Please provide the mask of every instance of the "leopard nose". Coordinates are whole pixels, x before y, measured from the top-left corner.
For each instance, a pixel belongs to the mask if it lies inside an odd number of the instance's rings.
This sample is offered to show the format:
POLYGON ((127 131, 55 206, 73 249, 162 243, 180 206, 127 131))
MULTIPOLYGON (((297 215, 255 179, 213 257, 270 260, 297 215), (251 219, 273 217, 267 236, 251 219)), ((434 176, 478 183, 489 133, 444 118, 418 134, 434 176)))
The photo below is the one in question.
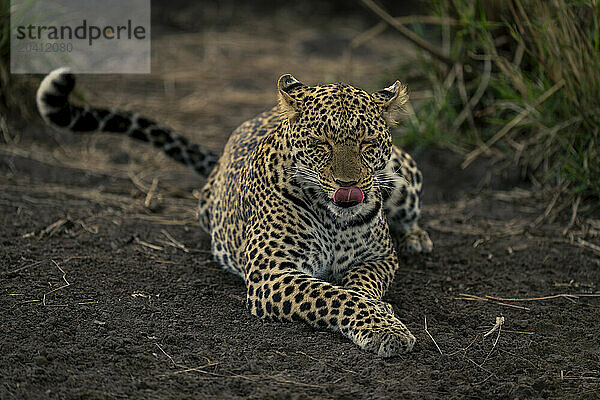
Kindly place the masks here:
POLYGON ((354 186, 359 182, 355 180, 350 181, 334 178, 334 181, 339 185, 342 187, 350 187, 354 186))

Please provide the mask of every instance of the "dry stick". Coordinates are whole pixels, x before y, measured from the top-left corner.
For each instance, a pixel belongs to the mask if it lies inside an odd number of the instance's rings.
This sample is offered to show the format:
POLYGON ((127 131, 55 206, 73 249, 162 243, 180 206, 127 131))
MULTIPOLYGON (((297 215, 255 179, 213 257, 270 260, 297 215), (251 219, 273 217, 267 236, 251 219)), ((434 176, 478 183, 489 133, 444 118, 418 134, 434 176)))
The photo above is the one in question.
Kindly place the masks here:
POLYGON ((190 372, 198 372, 203 369, 212 366, 218 365, 220 363, 216 362, 211 362, 206 364, 199 366, 176 371, 172 373, 159 375, 159 376, 176 375, 183 373, 190 372))
MULTIPOLYGON (((45 306, 47 305, 46 302, 46 297, 47 295, 67 287, 71 284, 67 281, 66 277, 66 273, 59 265, 56 261, 52 260, 51 260, 55 265, 62 273, 62 279, 64 280, 65 284, 46 293, 43 296, 42 304, 45 306)), ((61 305, 59 306, 63 306, 65 305, 61 305)))
POLYGON ((600 293, 585 293, 571 294, 561 293, 563 294, 558 294, 540 297, 528 298, 504 298, 492 296, 486 296, 487 300, 488 299, 499 301, 521 302, 532 301, 540 301, 558 298, 563 298, 572 299, 582 297, 600 297, 600 293))
POLYGON ((317 385, 284 379, 277 376, 259 375, 243 375, 235 374, 227 375, 221 374, 205 371, 200 369, 195 371, 197 372, 215 377, 224 378, 237 378, 255 382, 262 378, 263 379, 271 380, 275 382, 275 383, 286 384, 297 386, 309 387, 314 388, 323 388, 323 385, 317 385))
POLYGON ((442 351, 433 337, 428 330, 428 328, 426 316, 425 315, 424 322, 424 329, 427 334, 431 339, 436 347, 440 354, 443 355, 443 353, 442 351))
POLYGON ((591 250, 597 254, 600 255, 600 246, 594 244, 584 240, 580 238, 578 238, 576 242, 565 241, 567 242, 576 245, 580 247, 587 248, 591 250))
POLYGON ((156 192, 158 185, 158 178, 153 178, 153 180, 150 188, 147 194, 144 203, 145 208, 149 208, 151 201, 153 197, 156 192))
POLYGON ((493 327, 486 333, 482 336, 486 337, 493 333, 495 331, 501 328, 501 327, 504 323, 505 319, 504 317, 496 317, 496 321, 493 327))
POLYGON ((458 295, 462 297, 457 297, 454 299, 459 300, 476 301, 487 302, 508 307, 529 311, 531 310, 527 307, 514 305, 515 304, 509 304, 497 301, 492 301, 492 299, 485 298, 473 295, 462 293, 458 295))
POLYGON ((37 266, 46 261, 48 260, 40 260, 26 265, 18 268, 14 270, 7 272, 6 275, 10 275, 15 274, 19 272, 28 268, 37 266))
POLYGON ((514 118, 483 145, 474 150, 467 155, 461 166, 464 169, 482 153, 491 146, 503 137, 513 128, 529 115, 538 106, 546 100, 553 94, 561 88, 565 83, 564 79, 562 79, 549 89, 532 104, 525 109, 514 118))
POLYGON ((153 249, 153 250, 162 251, 164 250, 164 248, 160 246, 152 244, 153 243, 146 242, 140 239, 136 235, 135 240, 135 242, 143 246, 153 249))
POLYGON ((455 65, 458 62, 453 60, 447 55, 443 54, 443 52, 436 48, 431 44, 407 28, 374 2, 371 0, 360 0, 363 4, 376 14, 383 20, 400 32, 400 34, 417 46, 428 52, 442 62, 451 67, 455 65))
POLYGON ((574 223, 576 218, 579 205, 581 199, 581 195, 580 193, 577 197, 577 198, 572 207, 572 214, 569 222, 565 229, 562 231, 563 236, 566 235, 569 230, 570 230, 574 223))
POLYGON ((18 141, 18 137, 20 136, 11 137, 9 129, 5 119, 4 116, 0 115, 0 130, 7 144, 14 144, 18 141))
POLYGON ((459 114, 454 122, 452 126, 452 130, 457 130, 458 128, 464 121, 473 108, 478 104, 488 86, 491 75, 492 64, 489 56, 484 58, 484 70, 481 81, 475 93, 463 110, 459 114))
POLYGON ((532 227, 534 227, 540 223, 549 216, 551 212, 563 191, 567 188, 564 185, 558 189, 555 193, 553 197, 548 205, 545 210, 543 215, 538 216, 534 222, 532 223, 532 227))
POLYGON ((178 365, 170 355, 166 353, 164 349, 160 346, 160 344, 155 342, 155 345, 160 349, 163 354, 169 358, 169 359, 175 366, 179 367, 181 365, 178 365))
POLYGON ((494 326, 490 331, 483 335, 484 338, 491 334, 492 333, 497 330, 498 332, 497 336, 493 344, 492 348, 488 353, 485 358, 480 365, 483 366, 487 361, 494 350, 499 340, 502 329, 505 319, 502 315, 501 317, 496 317, 496 322, 494 326))
POLYGON ((169 245, 180 249, 187 253, 189 252, 189 249, 182 243, 176 240, 169 232, 164 229, 160 230, 162 231, 160 232, 167 237, 167 239, 172 243, 164 242, 169 245))

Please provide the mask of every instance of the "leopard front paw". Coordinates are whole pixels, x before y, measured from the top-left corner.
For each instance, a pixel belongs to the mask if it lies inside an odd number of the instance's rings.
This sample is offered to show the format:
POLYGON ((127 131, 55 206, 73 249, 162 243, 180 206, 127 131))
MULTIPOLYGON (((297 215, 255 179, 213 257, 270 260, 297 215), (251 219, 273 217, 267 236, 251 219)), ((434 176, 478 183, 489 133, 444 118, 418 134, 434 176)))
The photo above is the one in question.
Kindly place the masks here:
POLYGON ((392 357, 409 352, 413 349, 416 339, 410 332, 403 323, 391 314, 377 310, 371 318, 371 324, 356 324, 354 329, 351 330, 348 335, 356 344, 364 350, 374 353, 381 357, 392 357))
POLYGON ((407 253, 411 254, 420 253, 430 253, 433 248, 433 244, 427 232, 419 227, 416 227, 406 234, 404 240, 404 249, 407 253))

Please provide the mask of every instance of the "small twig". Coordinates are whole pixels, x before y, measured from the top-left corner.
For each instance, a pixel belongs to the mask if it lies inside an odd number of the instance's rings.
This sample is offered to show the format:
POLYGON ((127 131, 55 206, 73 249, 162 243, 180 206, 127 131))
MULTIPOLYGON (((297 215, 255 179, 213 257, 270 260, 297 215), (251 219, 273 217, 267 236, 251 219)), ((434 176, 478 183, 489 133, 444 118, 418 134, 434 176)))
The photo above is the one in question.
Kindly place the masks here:
POLYGON ((502 316, 498 317, 496 317, 496 321, 492 329, 483 335, 484 338, 491 334, 492 333, 497 330, 498 332, 497 336, 494 342, 492 347, 480 365, 483 366, 487 361, 495 349, 497 344, 499 340, 502 329, 502 325, 504 324, 505 318, 502 316))
POLYGON ((488 299, 499 301, 518 302, 537 301, 540 301, 558 298, 576 299, 580 297, 600 297, 600 293, 587 293, 571 294, 561 293, 563 294, 558 294, 540 297, 526 298, 504 298, 492 296, 486 296, 487 300, 488 299))
POLYGON ((520 309, 527 311, 530 311, 529 307, 519 306, 512 304, 505 303, 498 301, 491 301, 494 299, 485 298, 473 295, 462 293, 458 295, 462 297, 457 297, 454 299, 458 300, 477 301, 486 302, 490 302, 491 304, 495 304, 513 308, 520 309))
POLYGON ((166 353, 164 349, 160 346, 160 344, 155 342, 155 344, 165 356, 167 356, 169 359, 175 366, 179 367, 179 366, 170 355, 166 353))
POLYGON ((572 208, 572 212, 570 220, 568 224, 562 232, 563 236, 565 236, 569 230, 570 230, 574 223, 576 218, 579 205, 579 204, 581 200, 581 194, 579 194, 573 204, 572 208))
POLYGON ((464 121, 479 102, 484 94, 488 86, 491 75, 491 69, 492 64, 489 56, 484 58, 484 69, 480 83, 474 94, 468 103, 454 121, 452 126, 452 130, 457 130, 458 128, 464 121))
POLYGON ((482 336, 485 337, 486 337, 493 333, 495 331, 501 328, 501 326, 504 324, 505 318, 502 316, 499 317, 496 317, 496 321, 494 325, 491 330, 490 330, 482 336))
POLYGON ((425 315, 424 322, 424 329, 427 334, 431 339, 436 347, 440 354, 443 355, 443 353, 442 351, 433 337, 429 331, 428 328, 426 316, 425 315))
POLYGON ((209 362, 209 363, 199 366, 176 371, 172 373, 159 375, 159 376, 176 375, 183 373, 190 372, 198 372, 203 369, 209 367, 214 366, 220 364, 217 362, 209 362))
MULTIPOLYGON (((599 255, 600 255, 600 246, 594 244, 584 240, 580 238, 576 239, 578 241, 571 243, 580 247, 587 248, 591 250, 595 253, 599 255)), ((566 241, 570 243, 572 242, 568 241, 566 241)))
POLYGON ((503 332, 508 333, 522 334, 527 335, 534 335, 535 333, 536 332, 523 331, 519 331, 504 329, 503 332))
POLYGON ((145 208, 149 208, 153 197, 156 192, 158 186, 158 182, 159 182, 158 178, 153 178, 153 180, 150 188, 147 193, 144 203, 145 208))
POLYGON ((164 250, 164 248, 160 246, 147 242, 144 241, 140 239, 136 236, 134 239, 136 243, 137 243, 143 246, 153 249, 153 250, 162 251, 164 250))
MULTIPOLYGON (((62 279, 64 280, 65 284, 57 288, 51 290, 43 295, 42 304, 47 307, 46 300, 46 296, 54 292, 58 291, 67 287, 71 285, 67 280, 66 277, 66 273, 55 260, 51 260, 55 265, 62 273, 62 279)), ((63 305, 53 305, 56 306, 65 306, 63 305)))
POLYGON ((40 260, 26 265, 18 268, 14 270, 7 272, 6 275, 12 275, 17 273, 28 268, 37 266, 46 261, 48 260, 40 260))
POLYGON ((173 247, 179 248, 180 249, 187 253, 189 253, 189 249, 182 243, 176 240, 167 230, 163 229, 161 231, 169 241, 164 243, 167 244, 173 247))

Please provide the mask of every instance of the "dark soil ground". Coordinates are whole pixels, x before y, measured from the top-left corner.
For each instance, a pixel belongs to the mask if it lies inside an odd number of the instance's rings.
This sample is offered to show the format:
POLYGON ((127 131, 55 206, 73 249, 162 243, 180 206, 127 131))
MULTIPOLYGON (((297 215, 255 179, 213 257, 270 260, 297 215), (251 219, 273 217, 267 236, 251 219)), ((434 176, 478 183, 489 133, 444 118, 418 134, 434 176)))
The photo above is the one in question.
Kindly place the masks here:
MULTIPOLYGON (((600 399, 600 260, 596 249, 600 224, 595 219, 576 224, 563 236, 564 224, 532 224, 547 205, 533 189, 509 174, 486 179, 491 168, 484 160, 462 172, 459 159, 446 151, 432 149, 416 154, 426 179, 423 223, 436 245, 433 254, 401 257, 398 274, 386 298, 418 339, 412 354, 384 360, 362 351, 339 335, 298 324, 264 322, 250 315, 243 306, 243 282, 217 268, 209 253, 209 239, 194 220, 194 191, 203 181, 149 149, 110 136, 75 137, 9 117, 9 132, 0 148, 0 399, 226 398, 283 399, 325 398, 362 399, 385 398, 515 398, 600 399), (505 319, 500 328, 490 333, 499 316, 505 319), (585 296, 544 298, 556 294, 580 294, 585 296)), ((280 73, 291 72, 310 82, 339 80, 349 75, 340 59, 351 38, 368 27, 368 21, 342 18, 311 24, 284 11, 231 23, 241 11, 225 7, 216 11, 207 6, 202 15, 210 24, 197 29, 188 13, 161 14, 155 30, 153 72, 150 77, 85 77, 79 83, 87 98, 94 103, 120 105, 149 114, 218 150, 235 126, 274 102, 274 81, 280 73)), ((355 52, 349 80, 368 88, 378 87, 380 75, 391 74, 399 58, 410 56, 411 49, 390 31, 355 52)))

